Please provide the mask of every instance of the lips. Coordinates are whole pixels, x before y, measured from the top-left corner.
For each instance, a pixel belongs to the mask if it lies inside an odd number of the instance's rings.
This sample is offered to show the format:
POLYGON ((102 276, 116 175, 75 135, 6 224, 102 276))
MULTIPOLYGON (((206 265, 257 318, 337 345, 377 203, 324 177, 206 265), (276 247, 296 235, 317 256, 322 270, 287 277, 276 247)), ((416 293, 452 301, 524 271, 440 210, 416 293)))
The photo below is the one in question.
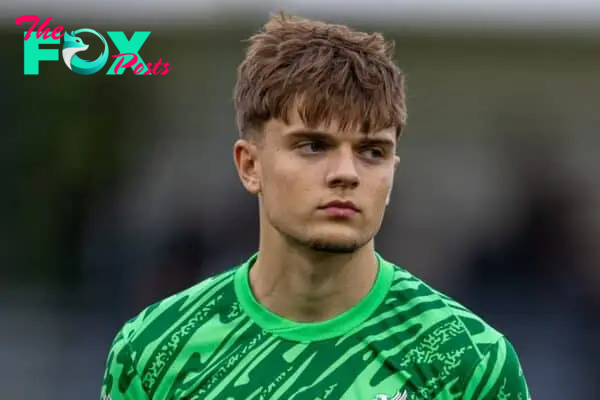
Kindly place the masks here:
POLYGON ((353 202, 347 201, 333 201, 328 203, 321 207, 319 208, 324 209, 341 209, 350 210, 356 212, 360 212, 360 210, 353 202))
POLYGON ((360 209, 353 203, 349 201, 332 201, 319 208, 323 211, 328 215, 336 219, 350 219, 360 212, 360 209))

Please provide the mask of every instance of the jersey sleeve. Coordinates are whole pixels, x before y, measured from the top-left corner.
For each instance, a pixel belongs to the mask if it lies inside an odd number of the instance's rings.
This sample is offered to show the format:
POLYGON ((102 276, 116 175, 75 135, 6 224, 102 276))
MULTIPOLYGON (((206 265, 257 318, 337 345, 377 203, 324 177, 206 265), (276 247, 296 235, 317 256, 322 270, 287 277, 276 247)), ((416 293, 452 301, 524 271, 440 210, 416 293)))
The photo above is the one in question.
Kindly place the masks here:
POLYGON ((101 390, 101 400, 148 400, 149 398, 143 388, 141 378, 137 371, 132 348, 129 339, 131 334, 130 323, 128 323, 119 331, 113 341, 109 350, 105 368, 104 378, 101 390))
POLYGON ((503 336, 497 342, 493 344, 476 366, 465 390, 463 400, 495 400, 500 399, 531 400, 531 398, 519 359, 514 348, 508 340, 503 336))

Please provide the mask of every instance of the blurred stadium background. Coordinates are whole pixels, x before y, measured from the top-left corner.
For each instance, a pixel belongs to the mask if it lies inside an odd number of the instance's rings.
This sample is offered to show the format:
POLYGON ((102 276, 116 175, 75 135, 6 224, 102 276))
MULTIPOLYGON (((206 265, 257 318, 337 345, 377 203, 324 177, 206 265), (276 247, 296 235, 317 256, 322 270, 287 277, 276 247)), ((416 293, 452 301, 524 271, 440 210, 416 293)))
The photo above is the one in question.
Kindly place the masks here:
POLYGON ((256 201, 244 192, 234 170, 230 148, 237 136, 231 94, 245 39, 278 9, 384 33, 397 42, 397 58, 408 79, 409 125, 400 142, 401 165, 387 219, 377 241, 380 253, 461 301, 506 333, 519 351, 534 399, 600 399, 600 46, 600 1, 405 0, 390 4, 382 0, 326 1, 173 1, 3 0, 0 5, 0 114, 4 122, 0 140, 0 267, 0 399, 98 399, 106 353, 115 331, 144 306, 244 260, 257 246, 256 201), (145 62, 168 61, 173 69, 165 76, 135 77, 130 69, 121 76, 105 76, 108 65, 95 75, 81 76, 69 71, 63 62, 41 62, 39 76, 23 75, 23 34, 30 26, 15 26, 16 17, 28 14, 53 18, 48 27, 89 28, 99 31, 152 31, 140 52, 145 62))

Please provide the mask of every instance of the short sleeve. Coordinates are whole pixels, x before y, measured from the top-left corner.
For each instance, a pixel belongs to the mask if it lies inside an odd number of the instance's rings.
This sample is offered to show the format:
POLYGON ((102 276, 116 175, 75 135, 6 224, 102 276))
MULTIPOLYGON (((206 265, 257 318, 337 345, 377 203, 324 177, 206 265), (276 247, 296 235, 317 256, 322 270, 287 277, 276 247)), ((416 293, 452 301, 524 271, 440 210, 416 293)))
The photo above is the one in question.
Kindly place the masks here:
POLYGON ((143 388, 141 380, 136 368, 129 340, 130 334, 126 324, 118 333, 114 339, 109 350, 105 368, 104 378, 101 390, 101 400, 149 400, 143 388))
POLYGON ((523 400, 531 400, 531 398, 519 359, 513 346, 505 337, 501 337, 497 342, 490 346, 489 350, 484 354, 483 358, 476 366, 464 392, 463 400, 495 400, 500 399, 523 400))

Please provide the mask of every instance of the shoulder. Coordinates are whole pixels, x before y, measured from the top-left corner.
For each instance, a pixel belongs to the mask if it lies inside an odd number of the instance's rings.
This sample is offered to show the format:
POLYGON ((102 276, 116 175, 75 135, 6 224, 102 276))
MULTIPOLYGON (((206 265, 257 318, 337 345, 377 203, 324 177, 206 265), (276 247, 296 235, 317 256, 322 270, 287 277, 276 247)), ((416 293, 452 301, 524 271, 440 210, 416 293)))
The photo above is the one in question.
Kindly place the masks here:
POLYGON ((233 278, 237 267, 223 273, 210 277, 187 289, 172 295, 146 307, 139 313, 122 325, 113 342, 126 342, 132 353, 139 355, 143 353, 147 347, 158 341, 162 341, 180 330, 188 330, 205 319, 209 314, 213 315, 221 310, 225 310, 227 306, 234 302, 233 278))
POLYGON ((117 400, 132 398, 140 399, 153 398, 147 393, 153 393, 169 365, 173 362, 173 356, 194 332, 196 328, 216 314, 221 313, 223 319, 237 316, 227 305, 233 303, 233 276, 237 268, 209 278, 183 291, 168 297, 147 307, 138 314, 123 324, 116 334, 111 344, 107 358, 102 391, 102 397, 117 400))
POLYGON ((444 332, 445 337, 460 337, 466 340, 465 344, 475 347, 477 351, 483 351, 493 343, 500 339, 503 335, 480 316, 458 301, 442 292, 434 288, 427 283, 400 267, 395 266, 395 273, 393 282, 390 292, 390 300, 402 306, 405 311, 404 316, 409 316, 413 323, 419 326, 420 330, 431 334, 444 332))
POLYGON ((524 379, 515 349, 503 333, 494 328, 481 317, 454 299, 429 285, 400 267, 396 267, 394 280, 391 288, 389 302, 395 305, 396 310, 402 310, 398 314, 398 320, 411 335, 403 353, 411 364, 422 370, 436 371, 428 382, 422 387, 424 391, 435 391, 438 384, 454 382, 452 390, 464 393, 464 399, 471 399, 472 394, 483 395, 475 398, 489 399, 497 397, 482 397, 487 393, 494 396, 504 390, 508 393, 515 393, 516 398, 524 400, 528 398, 524 379))

